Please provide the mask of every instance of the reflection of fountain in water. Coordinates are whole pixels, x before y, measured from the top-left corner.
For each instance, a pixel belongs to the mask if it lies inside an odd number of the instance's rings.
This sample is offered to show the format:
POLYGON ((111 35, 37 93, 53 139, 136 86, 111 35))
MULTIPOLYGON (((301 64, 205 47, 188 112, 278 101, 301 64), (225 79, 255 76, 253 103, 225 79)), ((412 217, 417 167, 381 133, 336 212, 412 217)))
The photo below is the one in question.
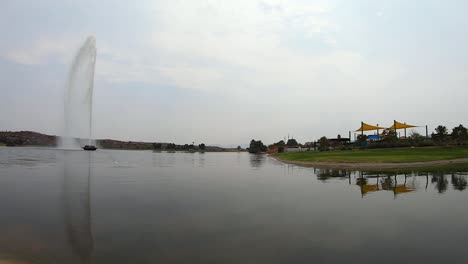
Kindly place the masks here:
POLYGON ((92 234, 90 190, 91 178, 91 156, 94 153, 86 152, 72 152, 66 151, 64 154, 65 163, 64 176, 64 216, 66 231, 68 238, 69 244, 74 254, 80 259, 81 263, 91 263, 94 249, 94 242, 92 234))
POLYGON ((78 138, 86 138, 89 140, 85 144, 91 145, 92 121, 92 103, 93 97, 94 75, 96 55, 95 37, 89 37, 77 53, 73 61, 69 76, 64 103, 65 111, 63 133, 60 144, 60 148, 67 149, 75 149, 81 146, 76 140, 78 138))

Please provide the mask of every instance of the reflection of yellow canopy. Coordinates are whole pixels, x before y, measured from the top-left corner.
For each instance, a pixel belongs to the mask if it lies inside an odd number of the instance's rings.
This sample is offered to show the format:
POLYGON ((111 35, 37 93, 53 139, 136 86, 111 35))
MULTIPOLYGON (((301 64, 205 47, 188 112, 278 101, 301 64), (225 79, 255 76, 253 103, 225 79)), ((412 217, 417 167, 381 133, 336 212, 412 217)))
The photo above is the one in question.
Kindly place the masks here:
POLYGON ((371 185, 365 184, 366 185, 362 185, 362 193, 365 194, 369 192, 374 192, 379 191, 379 187, 378 184, 371 185))
POLYGON ((392 124, 392 126, 387 129, 392 130, 399 129, 412 128, 416 127, 418 126, 410 125, 406 124, 395 121, 393 126, 392 124))
POLYGON ((367 124, 362 122, 362 124, 360 128, 356 130, 355 131, 355 132, 366 131, 370 131, 374 130, 385 129, 384 127, 375 126, 367 124))
POLYGON ((397 185, 394 190, 395 193, 405 193, 414 191, 414 189, 408 188, 406 186, 402 185, 397 185))

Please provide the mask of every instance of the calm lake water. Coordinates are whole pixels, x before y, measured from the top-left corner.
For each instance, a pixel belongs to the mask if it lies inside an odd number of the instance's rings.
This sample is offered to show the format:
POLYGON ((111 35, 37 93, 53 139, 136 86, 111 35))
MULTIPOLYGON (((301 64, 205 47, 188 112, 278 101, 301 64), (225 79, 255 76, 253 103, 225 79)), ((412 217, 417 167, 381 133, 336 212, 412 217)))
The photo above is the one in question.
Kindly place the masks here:
POLYGON ((283 164, 271 158, 243 153, 158 153, 139 151, 122 151, 100 150, 94 152, 2 147, 0 151, 0 263, 244 263, 468 263, 465 253, 468 243, 468 197, 466 173, 442 173, 422 175, 383 175, 314 169, 283 164))

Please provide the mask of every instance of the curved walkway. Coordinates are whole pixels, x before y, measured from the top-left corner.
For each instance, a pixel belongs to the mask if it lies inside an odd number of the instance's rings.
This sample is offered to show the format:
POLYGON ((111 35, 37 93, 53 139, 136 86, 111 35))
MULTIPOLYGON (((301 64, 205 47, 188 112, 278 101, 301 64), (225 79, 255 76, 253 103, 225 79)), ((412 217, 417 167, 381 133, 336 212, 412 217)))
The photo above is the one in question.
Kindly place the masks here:
POLYGON ((277 157, 271 156, 280 161, 288 164, 292 164, 304 166, 317 167, 329 168, 344 169, 352 168, 357 169, 375 169, 398 168, 411 168, 424 167, 445 165, 454 164, 468 164, 468 158, 457 159, 447 160, 441 160, 422 162, 398 163, 355 163, 333 162, 314 162, 296 161, 284 160, 277 157))

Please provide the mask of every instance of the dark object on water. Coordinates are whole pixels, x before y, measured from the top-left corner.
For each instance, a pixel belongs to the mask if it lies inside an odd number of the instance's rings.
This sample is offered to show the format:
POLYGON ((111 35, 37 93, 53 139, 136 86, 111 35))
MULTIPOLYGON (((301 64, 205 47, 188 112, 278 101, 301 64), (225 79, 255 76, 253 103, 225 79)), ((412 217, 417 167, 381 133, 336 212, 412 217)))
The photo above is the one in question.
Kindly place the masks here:
POLYGON ((98 149, 94 146, 92 145, 91 145, 86 145, 82 148, 85 150, 90 151, 94 151, 98 149))

